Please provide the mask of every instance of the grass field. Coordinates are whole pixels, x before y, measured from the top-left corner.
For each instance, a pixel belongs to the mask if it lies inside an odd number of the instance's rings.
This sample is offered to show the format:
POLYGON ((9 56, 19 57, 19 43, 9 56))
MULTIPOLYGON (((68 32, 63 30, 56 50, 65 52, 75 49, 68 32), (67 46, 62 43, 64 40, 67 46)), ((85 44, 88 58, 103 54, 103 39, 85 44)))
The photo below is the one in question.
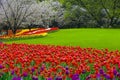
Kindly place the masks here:
POLYGON ((120 29, 60 29, 59 31, 51 33, 50 32, 47 36, 38 38, 24 39, 23 38, 21 39, 8 40, 4 43, 20 43, 35 44, 47 44, 58 45, 73 46, 88 47, 96 48, 100 49, 107 48, 111 50, 114 50, 119 49, 120 51, 120 29))

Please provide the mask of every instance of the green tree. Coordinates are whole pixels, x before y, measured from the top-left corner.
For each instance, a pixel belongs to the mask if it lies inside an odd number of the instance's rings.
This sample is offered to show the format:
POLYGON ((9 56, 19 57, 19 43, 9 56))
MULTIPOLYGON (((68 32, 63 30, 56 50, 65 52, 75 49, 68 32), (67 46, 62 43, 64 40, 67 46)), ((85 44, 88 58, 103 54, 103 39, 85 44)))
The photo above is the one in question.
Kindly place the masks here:
MULTIPOLYGON (((89 15, 89 18, 87 19, 92 20, 93 23, 95 21, 97 25, 97 27, 113 27, 117 24, 120 17, 120 8, 119 3, 120 5, 120 0, 59 0, 63 5, 64 8, 66 8, 65 19, 66 17, 70 17, 72 16, 69 14, 73 14, 71 15, 75 17, 73 18, 77 18, 74 16, 76 12, 77 11, 72 11, 70 10, 74 8, 71 8, 76 5, 77 6, 79 6, 79 8, 82 8, 86 10, 88 12, 86 13, 85 14, 89 15)), ((83 14, 79 14, 80 12, 78 10, 77 8, 78 13, 76 14, 77 16, 78 19, 80 17, 78 17, 79 15, 83 15, 83 14)))

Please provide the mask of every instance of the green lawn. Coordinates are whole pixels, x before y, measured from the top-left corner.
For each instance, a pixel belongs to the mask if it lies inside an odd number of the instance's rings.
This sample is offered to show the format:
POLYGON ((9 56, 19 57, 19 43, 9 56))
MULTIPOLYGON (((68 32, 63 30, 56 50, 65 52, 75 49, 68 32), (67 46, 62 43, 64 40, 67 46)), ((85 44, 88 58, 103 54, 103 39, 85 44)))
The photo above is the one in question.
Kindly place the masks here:
POLYGON ((97 48, 101 49, 103 48, 107 48, 111 50, 114 50, 119 49, 120 51, 120 29, 62 29, 56 32, 50 33, 46 36, 45 37, 33 38, 29 39, 9 40, 5 42, 8 43, 20 43, 35 44, 46 44, 59 45, 74 46, 89 47, 97 48))

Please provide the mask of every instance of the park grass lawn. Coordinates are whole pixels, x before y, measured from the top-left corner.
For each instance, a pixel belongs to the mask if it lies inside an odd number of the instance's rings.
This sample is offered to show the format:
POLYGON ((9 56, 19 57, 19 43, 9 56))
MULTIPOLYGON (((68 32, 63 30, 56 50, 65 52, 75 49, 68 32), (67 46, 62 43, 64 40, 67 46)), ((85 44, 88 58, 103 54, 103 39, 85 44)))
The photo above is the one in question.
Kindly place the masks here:
POLYGON ((71 46, 75 46, 86 47, 84 48, 89 47, 96 48, 100 49, 107 48, 111 50, 118 50, 116 49, 120 50, 120 29, 61 29, 55 32, 50 33, 46 36, 45 37, 41 37, 26 39, 23 38, 19 39, 6 40, 5 43, 19 43, 34 44, 45 44, 60 45, 71 46))

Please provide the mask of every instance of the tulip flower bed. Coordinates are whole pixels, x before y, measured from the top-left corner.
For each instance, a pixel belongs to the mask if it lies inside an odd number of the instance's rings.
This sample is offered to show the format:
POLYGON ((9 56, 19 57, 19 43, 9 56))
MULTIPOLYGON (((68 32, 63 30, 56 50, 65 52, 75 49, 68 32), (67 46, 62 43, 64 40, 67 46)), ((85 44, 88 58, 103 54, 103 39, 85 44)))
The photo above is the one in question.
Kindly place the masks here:
POLYGON ((114 51, 109 51, 108 49, 102 50, 95 49, 91 48, 85 48, 75 47, 69 46, 71 47, 64 46, 44 45, 38 45, 18 44, 12 43, 14 44, 5 44, 1 43, 0 46, 0 80, 119 80, 120 78, 120 53, 118 50, 114 51))
POLYGON ((53 28, 46 28, 48 29, 42 28, 37 28, 29 30, 30 29, 24 29, 17 33, 16 34, 16 35, 11 34, 6 36, 0 36, 0 38, 4 39, 15 38, 27 37, 40 36, 46 36, 48 32, 55 31, 59 29, 56 27, 53 28))

